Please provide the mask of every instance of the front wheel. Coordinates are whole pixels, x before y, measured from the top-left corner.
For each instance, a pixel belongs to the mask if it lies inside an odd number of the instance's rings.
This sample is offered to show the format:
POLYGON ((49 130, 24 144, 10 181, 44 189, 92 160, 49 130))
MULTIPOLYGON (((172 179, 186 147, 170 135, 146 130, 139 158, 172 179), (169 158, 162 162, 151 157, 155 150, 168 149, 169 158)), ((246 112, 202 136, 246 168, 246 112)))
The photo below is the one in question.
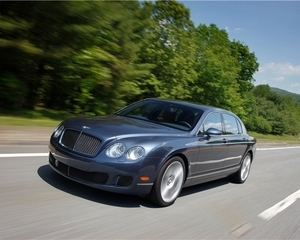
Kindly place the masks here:
POLYGON ((235 173, 231 176, 230 175, 230 179, 232 182, 239 183, 243 183, 247 180, 250 170, 252 161, 250 153, 247 153, 242 162, 240 169, 235 173))
POLYGON ((183 160, 179 157, 173 157, 162 167, 155 181, 152 189, 149 195, 150 200, 159 206, 165 207, 173 204, 179 195, 181 191, 184 182, 185 176, 185 166, 183 160))

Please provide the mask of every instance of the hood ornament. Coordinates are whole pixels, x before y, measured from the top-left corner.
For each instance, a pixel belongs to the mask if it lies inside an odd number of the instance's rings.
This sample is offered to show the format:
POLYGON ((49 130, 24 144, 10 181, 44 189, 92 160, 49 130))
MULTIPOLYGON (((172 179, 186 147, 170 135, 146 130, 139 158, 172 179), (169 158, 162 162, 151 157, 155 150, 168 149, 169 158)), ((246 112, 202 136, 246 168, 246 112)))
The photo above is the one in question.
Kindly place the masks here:
POLYGON ((90 129, 90 127, 86 126, 82 126, 83 129, 90 129))

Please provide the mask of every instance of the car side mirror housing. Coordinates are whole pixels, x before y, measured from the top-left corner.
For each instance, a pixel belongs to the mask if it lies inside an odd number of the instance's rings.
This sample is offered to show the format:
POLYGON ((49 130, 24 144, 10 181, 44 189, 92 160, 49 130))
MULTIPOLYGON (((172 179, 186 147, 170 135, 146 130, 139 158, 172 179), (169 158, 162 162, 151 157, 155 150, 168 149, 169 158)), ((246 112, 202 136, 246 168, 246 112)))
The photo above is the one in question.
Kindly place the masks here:
POLYGON ((219 130, 215 128, 210 128, 208 129, 207 129, 206 133, 208 136, 215 135, 222 135, 222 131, 219 130))

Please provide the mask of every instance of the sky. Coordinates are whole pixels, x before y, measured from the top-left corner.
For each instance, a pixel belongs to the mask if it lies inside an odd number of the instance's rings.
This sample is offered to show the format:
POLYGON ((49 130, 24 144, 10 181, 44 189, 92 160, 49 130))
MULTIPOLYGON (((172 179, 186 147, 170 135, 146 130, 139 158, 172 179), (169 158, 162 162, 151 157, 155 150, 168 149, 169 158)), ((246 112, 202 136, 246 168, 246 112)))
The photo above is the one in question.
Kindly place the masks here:
POLYGON ((279 88, 294 93, 300 94, 300 1, 181 1, 190 11, 192 20, 197 27, 200 24, 216 24, 219 29, 225 29, 231 41, 235 40, 241 42, 249 47, 250 52, 254 53, 260 66, 258 72, 254 74, 255 81, 253 85, 267 84, 271 87, 279 88))

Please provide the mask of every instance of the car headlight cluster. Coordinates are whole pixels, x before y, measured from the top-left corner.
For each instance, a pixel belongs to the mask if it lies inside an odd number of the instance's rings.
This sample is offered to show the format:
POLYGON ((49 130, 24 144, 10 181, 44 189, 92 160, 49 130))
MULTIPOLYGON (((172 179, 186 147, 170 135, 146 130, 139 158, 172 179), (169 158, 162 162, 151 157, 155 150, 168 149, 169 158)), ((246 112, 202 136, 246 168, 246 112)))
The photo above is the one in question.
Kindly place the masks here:
POLYGON ((108 150, 106 152, 107 156, 113 158, 117 158, 121 156, 121 155, 125 153, 126 149, 125 145, 122 143, 116 143, 112 145, 107 149, 108 150))
POLYGON ((145 155, 145 151, 143 147, 139 146, 136 146, 131 148, 127 151, 126 156, 126 158, 132 160, 137 160, 141 158, 145 155))
POLYGON ((53 137, 56 138, 58 138, 62 133, 64 129, 64 125, 58 125, 54 131, 53 137))
POLYGON ((113 158, 117 158, 121 156, 126 152, 126 158, 130 160, 137 160, 145 156, 145 150, 143 147, 139 146, 135 146, 127 150, 127 153, 126 150, 125 144, 121 143, 116 143, 112 145, 107 149, 106 154, 109 157, 113 158))

